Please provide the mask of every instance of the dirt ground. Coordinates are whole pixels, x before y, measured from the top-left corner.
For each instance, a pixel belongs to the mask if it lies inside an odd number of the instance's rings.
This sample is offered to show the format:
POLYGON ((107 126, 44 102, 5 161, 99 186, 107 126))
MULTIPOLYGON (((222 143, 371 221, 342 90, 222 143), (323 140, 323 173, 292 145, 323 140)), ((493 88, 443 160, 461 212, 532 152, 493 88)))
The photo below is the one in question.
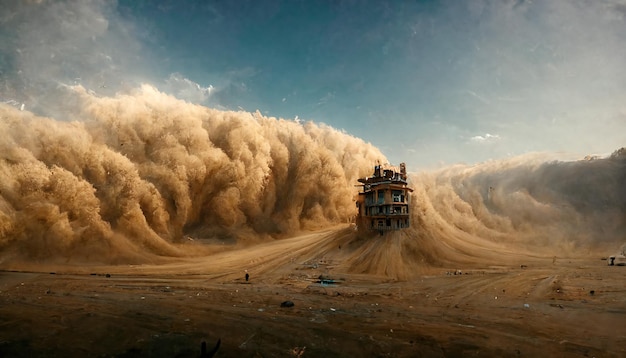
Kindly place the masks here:
POLYGON ((403 281, 386 275, 351 272, 347 263, 352 249, 347 241, 333 229, 257 245, 249 248, 228 250, 204 258, 184 259, 160 265, 93 266, 2 264, 0 275, 0 357, 199 357, 201 341, 206 341, 210 351, 221 340, 215 357, 610 357, 626 357, 626 267, 610 267, 599 256, 582 259, 520 256, 503 258, 501 265, 461 267, 428 267, 403 281), (284 301, 293 301, 293 307, 280 307, 284 301), (251 277, 247 283, 244 277, 246 270, 251 277))

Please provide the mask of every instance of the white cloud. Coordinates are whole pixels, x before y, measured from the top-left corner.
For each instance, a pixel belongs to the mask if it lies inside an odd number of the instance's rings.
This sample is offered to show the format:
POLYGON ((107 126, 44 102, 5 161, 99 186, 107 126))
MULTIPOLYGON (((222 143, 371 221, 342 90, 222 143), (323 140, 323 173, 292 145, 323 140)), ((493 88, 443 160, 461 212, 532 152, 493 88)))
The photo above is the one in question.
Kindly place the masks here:
POLYGON ((215 88, 211 85, 204 87, 197 83, 185 77, 179 73, 172 73, 169 78, 165 82, 165 86, 164 90, 180 99, 184 99, 193 103, 202 103, 207 101, 215 91, 215 88))
POLYGON ((498 141, 502 138, 498 135, 493 135, 487 132, 484 136, 480 135, 474 136, 470 138, 470 141, 474 143, 488 143, 498 141))

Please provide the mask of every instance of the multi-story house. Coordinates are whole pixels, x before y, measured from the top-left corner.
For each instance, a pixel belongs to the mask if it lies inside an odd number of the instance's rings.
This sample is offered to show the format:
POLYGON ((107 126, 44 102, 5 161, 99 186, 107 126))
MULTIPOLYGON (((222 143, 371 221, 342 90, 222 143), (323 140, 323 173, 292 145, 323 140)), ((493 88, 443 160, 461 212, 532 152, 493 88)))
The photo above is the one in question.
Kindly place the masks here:
POLYGON ((380 164, 375 166, 373 176, 365 178, 358 179, 362 188, 361 192, 359 192, 356 204, 358 209, 358 213, 356 222, 359 230, 371 230, 378 231, 381 235, 390 230, 397 230, 408 228, 410 224, 409 206, 412 189, 408 187, 407 181, 406 168, 405 164, 401 162, 399 172, 396 168, 388 166, 384 167, 380 164))

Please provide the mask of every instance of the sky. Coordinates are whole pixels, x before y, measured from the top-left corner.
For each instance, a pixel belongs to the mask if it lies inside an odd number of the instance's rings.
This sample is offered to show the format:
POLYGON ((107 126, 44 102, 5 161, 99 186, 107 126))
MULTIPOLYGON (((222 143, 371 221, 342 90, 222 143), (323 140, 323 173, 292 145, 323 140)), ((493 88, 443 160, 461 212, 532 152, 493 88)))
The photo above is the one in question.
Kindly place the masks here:
POLYGON ((471 164, 537 152, 561 153, 565 157, 581 158, 587 155, 607 155, 626 144, 626 0, 584 0, 356 1, 237 1, 147 0, 90 1, 0 0, 0 99, 61 120, 73 118, 63 114, 64 102, 56 94, 63 86, 79 84, 100 95, 113 95, 146 83, 186 101, 224 110, 260 111, 264 116, 323 123, 370 142, 381 150, 393 164, 406 161, 410 171, 462 163, 471 164))

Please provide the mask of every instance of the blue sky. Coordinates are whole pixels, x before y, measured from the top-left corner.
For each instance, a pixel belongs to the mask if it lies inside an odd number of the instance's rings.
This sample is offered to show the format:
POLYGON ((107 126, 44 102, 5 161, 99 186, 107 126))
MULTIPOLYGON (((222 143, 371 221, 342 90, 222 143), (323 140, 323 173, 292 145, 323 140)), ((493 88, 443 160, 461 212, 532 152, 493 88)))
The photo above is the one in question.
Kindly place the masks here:
MULTIPOLYGON (((361 138, 380 148, 394 164, 405 160, 413 170, 460 163, 474 163, 539 151, 564 153, 579 157, 589 154, 608 154, 626 143, 626 2, 621 0, 467 1, 151 1, 119 0, 115 2, 57 2, 56 9, 23 17, 40 21, 18 37, 18 44, 39 39, 38 47, 54 25, 66 43, 50 35, 46 44, 73 55, 73 61, 66 60, 63 71, 57 69, 55 76, 78 77, 85 85, 91 75, 113 89, 125 88, 132 81, 146 82, 186 100, 218 108, 261 112, 269 116, 323 122, 361 138), (63 21, 41 21, 58 15, 63 21), (64 23, 79 25, 71 32, 64 23), (95 64, 99 70, 86 73, 95 64)), ((27 6, 13 3, 16 12, 27 6)), ((48 62, 59 61, 60 53, 48 62)), ((29 67, 22 65, 23 74, 29 67)))

